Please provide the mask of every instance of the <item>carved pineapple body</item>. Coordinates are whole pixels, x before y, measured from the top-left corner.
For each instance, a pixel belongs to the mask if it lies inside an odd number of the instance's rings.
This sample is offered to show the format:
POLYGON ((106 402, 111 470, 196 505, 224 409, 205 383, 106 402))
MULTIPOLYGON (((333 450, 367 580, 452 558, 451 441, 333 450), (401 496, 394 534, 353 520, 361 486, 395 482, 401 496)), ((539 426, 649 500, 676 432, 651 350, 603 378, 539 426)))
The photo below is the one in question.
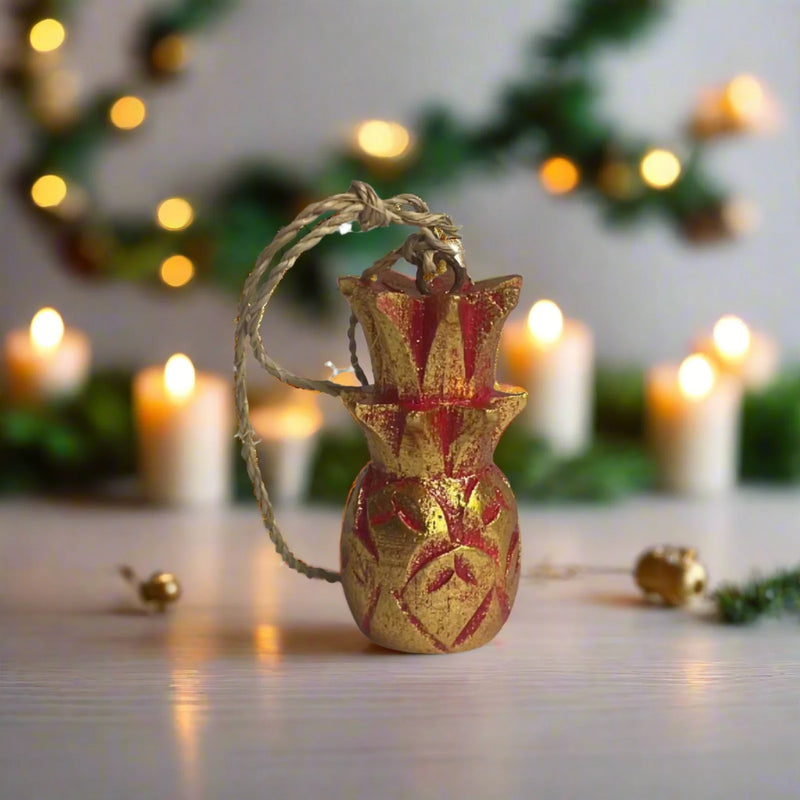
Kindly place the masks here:
POLYGON ((517 276, 465 284, 458 293, 421 294, 411 280, 394 273, 378 279, 342 278, 339 286, 365 331, 376 383, 344 393, 342 399, 366 436, 371 459, 354 483, 345 510, 341 543, 341 577, 347 601, 361 630, 376 643, 398 650, 421 653, 455 652, 480 646, 495 637, 510 613, 519 581, 520 541, 516 502, 506 479, 493 462, 493 453, 503 431, 524 406, 527 394, 519 388, 495 384, 495 365, 502 323, 517 303, 522 280, 517 276))

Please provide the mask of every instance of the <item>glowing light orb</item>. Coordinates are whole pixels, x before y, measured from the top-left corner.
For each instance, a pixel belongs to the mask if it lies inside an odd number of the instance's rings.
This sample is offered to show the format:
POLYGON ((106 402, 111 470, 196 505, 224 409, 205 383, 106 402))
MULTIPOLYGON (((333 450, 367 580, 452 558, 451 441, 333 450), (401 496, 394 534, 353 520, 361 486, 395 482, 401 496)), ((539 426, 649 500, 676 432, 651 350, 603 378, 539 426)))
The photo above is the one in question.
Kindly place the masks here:
POLYGON ((165 259, 161 264, 159 274, 161 279, 166 285, 174 288, 178 288, 185 285, 191 281, 194 275, 194 266, 191 260, 184 255, 176 254, 165 259))
POLYGON ((67 194, 67 185, 63 178, 57 175, 51 174, 40 176, 31 187, 31 196, 35 204, 41 208, 52 208, 58 206, 65 198, 67 194))
POLYGON ((164 367, 164 382, 167 394, 173 401, 184 401, 192 394, 195 384, 195 369, 191 360, 185 354, 175 354, 169 358, 164 367))
POLYGON ((114 126, 122 130, 130 130, 134 129, 143 123, 146 117, 146 108, 145 103, 138 97, 129 95, 118 98, 111 107, 109 113, 110 120, 114 126))
POLYGON ((738 317, 731 315, 726 315, 719 319, 713 329, 713 339, 715 348, 725 360, 739 360, 744 357, 750 348, 751 338, 750 330, 744 321, 738 317))
POLYGON ((411 136, 407 129, 399 123, 383 120, 368 120, 359 125, 356 131, 356 141, 359 148, 367 155, 377 158, 391 159, 400 157, 407 151, 411 143, 411 136))
POLYGON ((65 327, 61 316, 54 308, 46 307, 39 310, 32 319, 30 325, 30 336, 31 342, 37 353, 44 354, 51 352, 57 348, 64 337, 65 327))
POLYGON ((176 231, 182 230, 188 227, 192 222, 194 218, 194 212, 192 206, 186 199, 179 197, 173 197, 164 200, 159 205, 157 209, 157 220, 160 226, 167 230, 176 231))
POLYGON ((528 330, 536 340, 544 344, 551 344, 558 340, 562 333, 564 324, 563 315, 557 304, 549 300, 540 300, 533 305, 528 315, 527 322, 528 330))
POLYGON ((51 18, 47 18, 39 21, 33 25, 29 32, 29 41, 31 46, 35 51, 43 53, 50 52, 58 49, 64 42, 66 38, 66 31, 62 23, 55 19, 51 18))
POLYGON ((545 189, 552 194, 564 194, 573 190, 579 184, 580 176, 578 168, 571 160, 561 156, 556 156, 544 161, 539 170, 539 177, 545 189))
POLYGON ((681 174, 681 163, 675 154, 667 150, 659 149, 652 149, 644 156, 640 164, 640 173, 644 181, 651 187, 657 189, 664 189, 673 185, 681 174))
POLYGON ((694 400, 700 400, 708 396, 712 389, 715 381, 715 374, 714 367, 706 356, 699 354, 694 354, 686 358, 679 367, 678 380, 681 391, 687 398, 694 400))

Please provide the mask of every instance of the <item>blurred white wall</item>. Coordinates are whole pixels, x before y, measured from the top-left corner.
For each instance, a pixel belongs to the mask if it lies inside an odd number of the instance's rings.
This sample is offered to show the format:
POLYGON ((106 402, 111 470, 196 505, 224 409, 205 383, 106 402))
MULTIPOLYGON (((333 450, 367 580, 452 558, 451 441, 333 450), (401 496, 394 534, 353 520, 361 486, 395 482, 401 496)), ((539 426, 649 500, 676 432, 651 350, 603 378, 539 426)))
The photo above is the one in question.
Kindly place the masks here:
MULTIPOLYGON (((522 309, 542 295, 556 299, 569 315, 583 318, 594 328, 601 355, 619 362, 679 356, 691 334, 723 313, 736 312, 779 337, 787 349, 800 351, 800 228, 800 155, 796 127, 799 118, 800 4, 795 0, 677 0, 668 19, 630 50, 613 52, 601 62, 608 84, 608 111, 623 120, 629 130, 671 145, 701 89, 750 71, 768 83, 783 107, 784 125, 776 136, 734 138, 714 148, 713 174, 760 207, 762 222, 755 235, 732 244, 695 249, 681 242, 660 222, 617 232, 605 228, 592 204, 546 197, 533 174, 522 170, 426 195, 432 206, 449 212, 464 226, 468 257, 474 277, 519 271, 525 278, 522 309)), ((500 84, 517 73, 529 35, 553 23, 566 1, 407 0, 399 4, 370 0, 241 0, 238 10, 205 33, 187 79, 150 93, 147 129, 106 151, 99 184, 112 207, 150 212, 164 195, 200 190, 238 159, 262 155, 310 168, 322 162, 329 147, 357 121, 369 117, 394 118, 409 124, 426 101, 442 100, 468 118, 478 119, 492 108, 500 84)), ((55 304, 70 323, 91 333, 100 362, 152 363, 182 349, 202 365, 228 369, 235 299, 201 287, 170 296, 125 285, 82 283, 66 274, 17 201, 4 194, 0 208, 0 332, 26 321, 40 305, 55 304)), ((89 0, 77 5, 66 56, 82 74, 87 91, 130 75, 129 38, 135 21, 149 4, 139 0, 89 0)), ((347 362, 343 322, 334 336, 276 311, 266 324, 278 354, 299 370, 317 372, 326 359, 347 362)), ((0 169, 5 175, 27 148, 25 129, 6 100, 0 108, 0 169)), ((0 35, 9 35, 6 7, 0 35)))

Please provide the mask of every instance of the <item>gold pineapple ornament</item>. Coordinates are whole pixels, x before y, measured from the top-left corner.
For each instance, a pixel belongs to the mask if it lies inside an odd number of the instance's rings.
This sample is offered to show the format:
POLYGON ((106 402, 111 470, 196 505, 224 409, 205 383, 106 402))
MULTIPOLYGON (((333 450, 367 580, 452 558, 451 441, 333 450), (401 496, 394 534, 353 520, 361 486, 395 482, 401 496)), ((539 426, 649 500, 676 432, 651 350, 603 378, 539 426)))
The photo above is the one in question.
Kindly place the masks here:
POLYGON ((356 182, 348 192, 311 205, 262 252, 242 294, 237 323, 235 380, 243 454, 268 533, 286 563, 306 576, 342 583, 349 607, 362 633, 384 647, 415 653, 448 653, 475 648, 493 639, 509 616, 519 582, 520 538, 515 497, 506 479, 493 462, 493 452, 505 428, 523 408, 527 395, 522 389, 495 383, 495 366, 502 324, 517 302, 522 282, 518 276, 473 282, 467 272, 456 227, 447 215, 431 213, 421 199, 405 194, 383 202, 368 185, 356 182), (357 477, 346 504, 341 537, 341 573, 310 566, 295 558, 279 531, 259 467, 247 406, 245 357, 248 345, 261 365, 275 377, 295 387, 321 391, 339 397, 366 437, 371 459, 357 477), (362 385, 355 387, 291 375, 267 354, 259 331, 265 308, 279 281, 300 255, 325 236, 355 222, 362 231, 393 224, 415 225, 420 230, 358 277, 341 278, 338 285, 353 313, 349 332, 353 365, 362 385), (355 354, 355 325, 363 326, 375 375, 369 384, 355 354), (402 257, 418 269, 413 279, 391 268, 402 257))

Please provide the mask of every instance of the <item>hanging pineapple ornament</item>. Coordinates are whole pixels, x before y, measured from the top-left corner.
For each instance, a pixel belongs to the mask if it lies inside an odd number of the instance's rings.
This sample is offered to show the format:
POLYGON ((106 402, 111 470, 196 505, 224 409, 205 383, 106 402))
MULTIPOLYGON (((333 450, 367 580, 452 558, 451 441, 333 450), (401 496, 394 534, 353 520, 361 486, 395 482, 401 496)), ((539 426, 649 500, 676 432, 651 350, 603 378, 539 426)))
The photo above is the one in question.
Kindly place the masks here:
POLYGON ((236 395, 242 451, 266 528, 285 564, 309 577, 342 583, 354 619, 365 635, 383 647, 414 653, 449 653, 475 648, 493 639, 508 617, 517 591, 520 567, 520 538, 516 501, 507 480, 492 461, 501 434, 523 408, 527 395, 521 388, 496 384, 495 369, 501 326, 518 301, 522 278, 515 276, 473 282, 467 273, 458 230, 449 216, 431 212, 419 197, 405 194, 383 201, 368 184, 353 182, 349 191, 308 206, 261 254, 245 284, 237 321, 235 360, 236 395), (279 380, 293 386, 339 397, 366 437, 371 459, 355 480, 346 504, 341 537, 341 572, 306 565, 292 554, 277 525, 256 456, 255 434, 249 418, 245 359, 249 348, 262 367, 279 380), (397 224, 416 226, 418 231, 358 277, 341 277, 338 287, 351 307, 350 344, 353 365, 361 387, 299 377, 285 370, 268 354, 259 331, 268 301, 288 269, 324 237, 356 223, 361 231, 397 224), (369 383, 355 352, 355 325, 364 329, 375 379, 369 383), (415 280, 391 269, 401 257, 417 268, 415 280))

